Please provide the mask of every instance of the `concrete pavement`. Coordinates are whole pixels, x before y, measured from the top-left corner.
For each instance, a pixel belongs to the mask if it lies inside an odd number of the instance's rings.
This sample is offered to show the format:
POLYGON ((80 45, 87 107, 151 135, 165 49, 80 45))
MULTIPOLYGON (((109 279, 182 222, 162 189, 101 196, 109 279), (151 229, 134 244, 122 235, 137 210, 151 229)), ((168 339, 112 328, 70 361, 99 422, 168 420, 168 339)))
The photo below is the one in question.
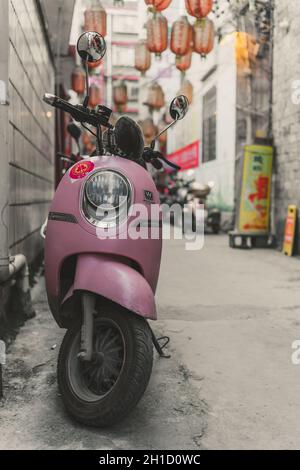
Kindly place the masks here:
POLYGON ((0 449, 47 449, 130 449, 134 448, 161 449, 300 448, 300 368, 291 363, 292 342, 300 337, 300 260, 284 258, 280 253, 268 250, 236 251, 229 249, 227 236, 208 236, 204 250, 198 253, 185 251, 183 241, 170 241, 165 244, 161 276, 157 298, 160 321, 155 327, 157 332, 170 335, 172 359, 168 360, 156 359, 150 385, 145 396, 134 413, 124 423, 109 430, 87 429, 73 422, 63 409, 56 385, 56 357, 63 334, 56 326, 49 313, 44 292, 40 293, 36 306, 39 315, 24 327, 11 349, 5 374, 5 398, 0 407, 0 449))

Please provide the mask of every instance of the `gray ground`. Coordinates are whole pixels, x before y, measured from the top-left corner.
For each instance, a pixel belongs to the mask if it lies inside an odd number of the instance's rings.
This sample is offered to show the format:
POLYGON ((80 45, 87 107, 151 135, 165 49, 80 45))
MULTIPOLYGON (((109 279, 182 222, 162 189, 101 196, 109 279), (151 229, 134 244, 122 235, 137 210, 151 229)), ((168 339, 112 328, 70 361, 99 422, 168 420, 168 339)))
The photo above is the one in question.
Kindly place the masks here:
POLYGON ((207 236, 205 249, 198 253, 185 251, 182 241, 166 242, 159 290, 157 296, 160 318, 155 331, 171 335, 172 359, 168 360, 156 360, 150 386, 135 412, 124 423, 109 430, 87 429, 73 422, 63 409, 56 385, 56 358, 63 333, 56 326, 49 313, 43 288, 36 302, 37 318, 26 324, 9 353, 5 375, 5 398, 0 407, 0 449, 120 449, 147 448, 196 449, 296 448, 300 448, 300 368, 291 364, 292 342, 300 337, 300 260, 288 259, 274 251, 261 250, 249 251, 233 251, 228 248, 228 239, 224 236, 207 236))

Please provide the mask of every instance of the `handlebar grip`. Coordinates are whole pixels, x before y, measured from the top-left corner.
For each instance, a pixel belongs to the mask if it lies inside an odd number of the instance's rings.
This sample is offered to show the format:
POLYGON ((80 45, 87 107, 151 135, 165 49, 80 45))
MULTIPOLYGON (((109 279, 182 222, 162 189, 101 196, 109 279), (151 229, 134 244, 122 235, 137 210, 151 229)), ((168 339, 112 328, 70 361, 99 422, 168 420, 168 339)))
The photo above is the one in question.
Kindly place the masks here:
POLYGON ((44 102, 54 107, 62 110, 68 113, 72 116, 75 121, 80 122, 86 122, 93 125, 97 125, 97 118, 95 117, 92 118, 88 113, 78 108, 78 106, 75 106, 57 96, 46 93, 43 98, 44 102))
POLYGON ((72 105, 68 102, 54 95, 46 93, 43 98, 43 101, 52 106, 61 109, 70 113, 77 111, 76 107, 72 105))

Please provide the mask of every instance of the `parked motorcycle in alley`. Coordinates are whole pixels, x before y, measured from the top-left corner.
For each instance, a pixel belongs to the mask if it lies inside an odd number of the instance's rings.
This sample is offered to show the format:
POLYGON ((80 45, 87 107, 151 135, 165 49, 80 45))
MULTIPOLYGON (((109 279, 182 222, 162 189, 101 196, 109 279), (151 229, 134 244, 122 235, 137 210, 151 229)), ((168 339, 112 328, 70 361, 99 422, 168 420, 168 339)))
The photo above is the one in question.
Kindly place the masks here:
MULTIPOLYGON (((62 399, 69 413, 82 423, 97 426, 108 426, 120 421, 135 407, 145 391, 151 375, 153 358, 153 344, 162 357, 167 338, 156 339, 147 320, 157 320, 155 293, 159 275, 162 246, 162 224, 160 212, 155 221, 151 215, 152 206, 159 203, 159 197, 152 178, 146 169, 146 162, 158 169, 162 168, 162 160, 171 165, 155 148, 155 141, 145 149, 140 127, 127 116, 120 117, 114 128, 109 122, 112 112, 109 108, 99 105, 94 109, 88 109, 89 96, 88 63, 100 60, 105 55, 106 45, 102 36, 93 32, 86 32, 78 39, 77 50, 87 68, 87 95, 82 105, 73 105, 53 95, 47 94, 43 97, 45 102, 70 114, 76 122, 94 128, 97 141, 97 155, 77 163, 68 170, 57 189, 50 211, 46 228, 45 265, 46 286, 50 309, 58 325, 67 331, 61 346, 58 362, 58 382, 62 399), (145 208, 147 216, 142 222, 147 227, 158 226, 158 238, 133 239, 128 236, 129 225, 136 221, 133 215, 125 209, 139 203, 145 208), (118 236, 110 237, 111 231, 118 236)), ((188 101, 183 95, 173 99, 170 110, 173 121, 169 127, 185 116, 188 108, 188 101)))
POLYGON ((211 183, 207 184, 203 184, 199 182, 194 181, 189 183, 187 190, 185 206, 184 211, 184 215, 191 211, 192 215, 192 230, 195 231, 196 229, 196 221, 195 208, 200 205, 204 205, 204 218, 205 230, 209 229, 215 234, 219 234, 221 227, 221 213, 219 209, 215 208, 209 208, 207 204, 207 199, 213 188, 215 184, 211 183))
MULTIPOLYGON (((191 214, 192 222, 192 230, 196 232, 196 219, 195 210, 197 206, 202 205, 204 206, 204 218, 205 230, 211 230, 214 234, 218 234, 221 229, 221 213, 219 209, 212 207, 208 207, 207 203, 207 199, 214 186, 213 183, 205 184, 200 183, 193 180, 189 181, 179 177, 177 177, 168 183, 167 193, 161 197, 161 203, 169 205, 170 207, 176 204, 181 206, 183 210, 183 215, 182 226, 184 231, 186 226, 184 218, 189 213, 191 214)), ((175 224, 174 214, 171 214, 171 222, 175 224)))

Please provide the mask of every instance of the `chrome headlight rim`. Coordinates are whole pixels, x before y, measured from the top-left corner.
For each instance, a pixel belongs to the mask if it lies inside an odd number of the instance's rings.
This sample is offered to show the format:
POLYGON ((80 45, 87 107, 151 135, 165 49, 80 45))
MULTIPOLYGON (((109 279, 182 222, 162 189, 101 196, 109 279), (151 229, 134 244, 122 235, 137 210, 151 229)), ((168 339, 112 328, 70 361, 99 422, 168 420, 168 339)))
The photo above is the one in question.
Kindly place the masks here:
POLYGON ((105 228, 103 229, 113 228, 117 226, 121 226, 128 218, 128 213, 132 203, 133 197, 133 187, 129 178, 120 171, 114 169, 106 168, 104 169, 98 169, 92 173, 86 181, 83 187, 81 198, 81 210, 84 217, 91 225, 97 228, 105 228), (108 208, 106 212, 115 212, 116 216, 110 221, 105 221, 101 220, 91 213, 92 208, 95 213, 99 210, 99 206, 96 206, 94 202, 90 200, 87 194, 87 189, 88 185, 93 178, 100 173, 113 173, 120 177, 125 184, 127 188, 127 201, 122 201, 120 205, 115 208, 108 208))

